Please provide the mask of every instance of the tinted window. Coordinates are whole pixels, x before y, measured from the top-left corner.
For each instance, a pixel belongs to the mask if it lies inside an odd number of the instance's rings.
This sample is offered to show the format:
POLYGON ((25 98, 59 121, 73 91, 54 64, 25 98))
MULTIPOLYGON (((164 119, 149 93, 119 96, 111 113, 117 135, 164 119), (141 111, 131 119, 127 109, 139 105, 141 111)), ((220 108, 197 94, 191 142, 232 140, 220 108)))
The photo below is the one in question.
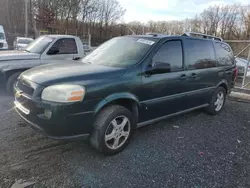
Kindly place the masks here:
POLYGON ((218 65, 221 66, 232 65, 233 63, 233 57, 234 59, 233 53, 229 45, 225 44, 226 43, 216 42, 215 45, 216 54, 218 62, 218 65))
POLYGON ((77 54, 77 48, 75 40, 71 38, 67 38, 63 39, 60 39, 56 41, 52 47, 55 47, 59 49, 59 52, 56 54, 77 54))
POLYGON ((186 39, 185 42, 185 49, 184 47, 185 53, 185 63, 188 69, 201 69, 214 67, 216 66, 215 55, 213 44, 213 42, 211 41, 204 40, 186 39))
POLYGON ((182 50, 182 46, 181 41, 169 41, 162 45, 162 46, 153 58, 153 66, 155 62, 158 62, 169 63, 171 67, 171 71, 177 71, 182 69, 183 67, 182 60, 183 62, 182 50))
POLYGON ((5 37, 4 33, 1 33, 0 31, 0 39, 5 39, 5 37))

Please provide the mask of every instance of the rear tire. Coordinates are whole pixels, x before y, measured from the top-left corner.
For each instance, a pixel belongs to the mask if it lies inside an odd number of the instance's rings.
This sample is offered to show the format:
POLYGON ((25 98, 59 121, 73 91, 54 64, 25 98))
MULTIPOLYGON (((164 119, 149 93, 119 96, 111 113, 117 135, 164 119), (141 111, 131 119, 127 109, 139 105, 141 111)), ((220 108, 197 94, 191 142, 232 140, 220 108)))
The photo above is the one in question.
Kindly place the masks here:
POLYGON ((6 83, 6 90, 9 94, 13 95, 14 93, 14 88, 13 90, 14 85, 16 82, 18 77, 21 73, 22 72, 19 72, 15 73, 10 76, 9 77, 6 83))
POLYGON ((133 117, 131 112, 126 108, 122 106, 118 105, 110 105, 102 110, 97 116, 95 120, 94 125, 93 131, 90 137, 90 143, 92 147, 93 147, 100 152, 105 154, 106 155, 112 155, 117 153, 123 150, 127 145, 131 137, 133 125, 133 117))
POLYGON ((212 115, 216 115, 220 113, 224 106, 226 98, 226 90, 222 87, 218 87, 215 92, 212 98, 208 107, 206 107, 206 112, 212 115))

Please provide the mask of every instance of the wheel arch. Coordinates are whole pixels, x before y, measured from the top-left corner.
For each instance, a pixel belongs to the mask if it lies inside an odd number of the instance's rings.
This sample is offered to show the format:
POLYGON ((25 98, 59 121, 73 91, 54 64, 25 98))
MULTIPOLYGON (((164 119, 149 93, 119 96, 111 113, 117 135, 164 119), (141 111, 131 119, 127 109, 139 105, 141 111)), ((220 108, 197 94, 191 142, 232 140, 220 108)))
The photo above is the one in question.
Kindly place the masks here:
POLYGON ((18 72, 22 72, 28 69, 23 68, 21 69, 14 69, 4 70, 2 73, 4 77, 4 82, 6 83, 9 77, 14 74, 18 72))
POLYGON ((135 121, 134 123, 135 125, 138 121, 139 117, 139 106, 140 104, 138 98, 134 95, 130 93, 118 93, 110 95, 101 101, 96 107, 94 111, 94 115, 96 116, 101 110, 108 106, 113 104, 120 105, 126 108, 132 112, 135 121))
POLYGON ((217 89, 219 87, 223 87, 226 91, 227 94, 228 92, 228 88, 229 90, 228 83, 226 80, 223 80, 220 82, 219 83, 217 86, 217 89))

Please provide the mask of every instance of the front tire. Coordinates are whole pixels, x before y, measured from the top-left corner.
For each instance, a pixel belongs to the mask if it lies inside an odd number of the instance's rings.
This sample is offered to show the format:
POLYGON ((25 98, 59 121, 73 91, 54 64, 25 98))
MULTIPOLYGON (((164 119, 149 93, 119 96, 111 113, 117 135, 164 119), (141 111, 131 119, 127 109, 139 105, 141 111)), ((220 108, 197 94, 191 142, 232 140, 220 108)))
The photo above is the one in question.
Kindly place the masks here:
POLYGON ((206 110, 209 114, 216 115, 220 113, 224 106, 226 98, 226 90, 222 87, 218 87, 215 92, 209 105, 206 109, 206 110))
POLYGON ((123 150, 127 145, 131 137, 132 129, 134 125, 133 124, 133 117, 131 112, 126 108, 122 106, 118 105, 112 105, 105 108, 98 114, 94 123, 94 129, 90 137, 90 144, 96 149, 100 152, 105 154, 108 155, 112 155, 117 153, 123 150))
POLYGON ((21 73, 22 72, 19 72, 15 73, 10 76, 9 77, 6 83, 6 90, 9 94, 13 95, 14 93, 14 88, 13 88, 15 83, 16 83, 18 77, 21 73))

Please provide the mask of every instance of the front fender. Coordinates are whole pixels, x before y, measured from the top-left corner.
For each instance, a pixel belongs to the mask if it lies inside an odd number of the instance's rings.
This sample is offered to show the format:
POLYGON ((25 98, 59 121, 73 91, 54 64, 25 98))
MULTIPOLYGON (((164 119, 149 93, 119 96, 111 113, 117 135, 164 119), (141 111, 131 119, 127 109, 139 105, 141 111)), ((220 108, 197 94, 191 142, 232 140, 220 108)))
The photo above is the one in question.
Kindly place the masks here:
POLYGON ((0 67, 1 81, 4 82, 5 82, 10 74, 14 72, 22 72, 26 70, 40 65, 40 60, 12 60, 14 61, 11 60, 7 61, 0 61, 0 67))
POLYGON ((94 111, 95 113, 95 114, 99 112, 104 106, 116 100, 123 99, 128 99, 132 100, 136 102, 138 106, 140 105, 139 100, 136 96, 130 93, 126 92, 121 92, 123 93, 118 93, 112 94, 103 99, 97 106, 94 111))
POLYGON ((6 80, 7 82, 9 76, 10 76, 14 73, 18 72, 22 72, 30 68, 23 68, 19 69, 21 68, 17 68, 15 69, 6 69, 0 70, 0 74, 1 80, 2 83, 6 83, 6 80))
POLYGON ((40 59, 30 60, 29 59, 27 60, 21 59, 23 60, 13 60, 3 61, 5 60, 0 61, 0 70, 1 72, 5 72, 10 70, 21 69, 27 69, 32 68, 36 66, 39 66, 40 64, 40 59))

